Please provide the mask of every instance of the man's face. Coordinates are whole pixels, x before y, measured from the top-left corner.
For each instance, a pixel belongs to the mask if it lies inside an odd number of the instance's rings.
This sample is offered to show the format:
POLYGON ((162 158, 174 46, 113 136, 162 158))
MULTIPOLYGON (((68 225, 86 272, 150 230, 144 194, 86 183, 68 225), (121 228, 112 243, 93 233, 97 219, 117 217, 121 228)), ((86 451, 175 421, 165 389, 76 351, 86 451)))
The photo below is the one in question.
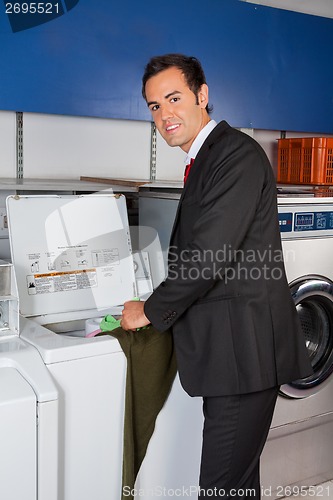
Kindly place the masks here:
POLYGON ((208 103, 208 88, 206 84, 202 85, 197 97, 194 94, 189 88, 182 71, 175 67, 171 67, 157 74, 149 79, 146 84, 145 89, 147 103, 157 128, 162 136, 170 146, 179 146, 183 151, 188 152, 194 140, 200 131, 210 120, 205 108, 208 103))

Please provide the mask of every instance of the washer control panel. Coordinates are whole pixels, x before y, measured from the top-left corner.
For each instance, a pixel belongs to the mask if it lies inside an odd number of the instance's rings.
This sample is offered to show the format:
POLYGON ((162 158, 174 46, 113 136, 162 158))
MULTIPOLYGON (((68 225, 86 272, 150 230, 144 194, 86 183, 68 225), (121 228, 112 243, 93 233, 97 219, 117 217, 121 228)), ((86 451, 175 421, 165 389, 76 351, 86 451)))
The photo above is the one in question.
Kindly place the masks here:
POLYGON ((286 238, 291 237, 295 238, 300 237, 300 238, 311 237, 333 236, 333 204, 329 205, 318 206, 309 204, 308 206, 304 205, 294 206, 283 205, 279 206, 279 223, 281 235, 282 238, 286 238))

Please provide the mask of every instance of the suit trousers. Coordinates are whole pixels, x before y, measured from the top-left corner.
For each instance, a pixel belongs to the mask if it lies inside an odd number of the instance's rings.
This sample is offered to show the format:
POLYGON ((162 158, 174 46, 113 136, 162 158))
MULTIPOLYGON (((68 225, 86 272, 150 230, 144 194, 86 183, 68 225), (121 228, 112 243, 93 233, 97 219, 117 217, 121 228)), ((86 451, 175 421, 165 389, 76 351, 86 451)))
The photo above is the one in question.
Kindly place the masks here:
POLYGON ((278 386, 259 392, 237 395, 217 397, 203 397, 203 403, 204 421, 202 454, 198 498, 231 498, 235 500, 253 499, 257 500, 261 499, 261 492, 259 470, 260 456, 266 441, 272 419, 278 393, 278 386))

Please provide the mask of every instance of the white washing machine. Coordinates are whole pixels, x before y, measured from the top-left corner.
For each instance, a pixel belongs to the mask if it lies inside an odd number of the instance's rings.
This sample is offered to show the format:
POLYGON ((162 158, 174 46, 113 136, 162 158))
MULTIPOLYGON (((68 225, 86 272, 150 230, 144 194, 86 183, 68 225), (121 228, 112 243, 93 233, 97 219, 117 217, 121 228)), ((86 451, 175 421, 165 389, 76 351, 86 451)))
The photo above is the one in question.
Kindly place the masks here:
MULTIPOLYGON (((58 500, 108 500, 121 498, 124 396, 125 390, 126 360, 117 340, 109 336, 85 338, 85 320, 115 311, 108 307, 132 298, 136 290, 126 207, 125 196, 99 194, 88 196, 13 196, 6 199, 12 260, 15 269, 20 300, 20 338, 33 347, 34 351, 43 362, 45 371, 51 376, 59 395, 59 428, 57 433, 58 455, 57 472, 58 500)), ((50 500, 48 495, 38 496, 38 500, 50 500)), ((28 497, 18 496, 15 500, 28 497)))
POLYGON ((312 376, 281 387, 280 395, 278 399, 269 436, 262 457, 262 477, 266 495, 275 498, 290 495, 289 485, 294 485, 294 493, 302 492, 299 488, 324 482, 333 478, 333 299, 333 198, 319 198, 309 195, 297 196, 290 194, 278 198, 280 226, 287 277, 301 323, 306 343, 314 371, 312 376))
MULTIPOLYGON (((12 259, 16 272, 20 302, 20 334, 22 339, 33 347, 51 376, 59 395, 59 431, 56 435, 59 453, 57 467, 58 495, 54 500, 120 500, 122 487, 123 431, 126 367, 126 360, 117 340, 110 336, 85 338, 85 322, 109 313, 118 315, 122 308, 116 305, 151 291, 152 281, 155 285, 162 280, 164 271, 156 235, 151 229, 129 232, 125 196, 97 194, 86 196, 13 196, 6 199, 12 259), (133 237, 142 250, 134 266, 131 241, 133 237), (154 279, 144 267, 148 253, 154 279)), ((153 498, 160 495, 160 488, 175 491, 186 482, 189 486, 197 482, 201 443, 201 419, 193 417, 193 408, 197 409, 197 416, 201 415, 201 402, 189 397, 181 388, 177 376, 168 399, 157 419, 155 432, 150 442, 145 460, 139 473, 135 487, 143 498, 153 498), (182 460, 173 460, 181 442, 185 445, 178 453, 182 460), (188 457, 188 451, 194 447, 196 451, 194 457, 188 457)), ((37 500, 53 500, 51 496, 39 496, 37 500)))
POLYGON ((19 310, 17 290, 13 265, 0 260, 0 427, 0 497, 7 500, 34 500, 39 499, 58 500, 58 391, 37 350, 21 339, 19 335, 19 310))

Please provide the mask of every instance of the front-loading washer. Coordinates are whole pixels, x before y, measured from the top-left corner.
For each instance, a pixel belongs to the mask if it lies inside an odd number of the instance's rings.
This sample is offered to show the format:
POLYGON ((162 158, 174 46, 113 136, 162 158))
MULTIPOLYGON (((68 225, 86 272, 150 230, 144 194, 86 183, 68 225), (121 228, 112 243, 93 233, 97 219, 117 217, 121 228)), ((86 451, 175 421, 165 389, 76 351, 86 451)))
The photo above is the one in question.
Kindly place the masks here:
POLYGON ((332 261, 333 249, 333 198, 320 198, 310 194, 300 196, 289 194, 278 197, 278 207, 282 244, 287 278, 301 323, 305 341, 314 371, 313 375, 281 387, 267 442, 262 455, 261 467, 264 493, 272 498, 280 498, 294 493, 304 495, 305 487, 319 484, 333 478, 333 462, 332 458, 333 440, 333 269, 332 261))

